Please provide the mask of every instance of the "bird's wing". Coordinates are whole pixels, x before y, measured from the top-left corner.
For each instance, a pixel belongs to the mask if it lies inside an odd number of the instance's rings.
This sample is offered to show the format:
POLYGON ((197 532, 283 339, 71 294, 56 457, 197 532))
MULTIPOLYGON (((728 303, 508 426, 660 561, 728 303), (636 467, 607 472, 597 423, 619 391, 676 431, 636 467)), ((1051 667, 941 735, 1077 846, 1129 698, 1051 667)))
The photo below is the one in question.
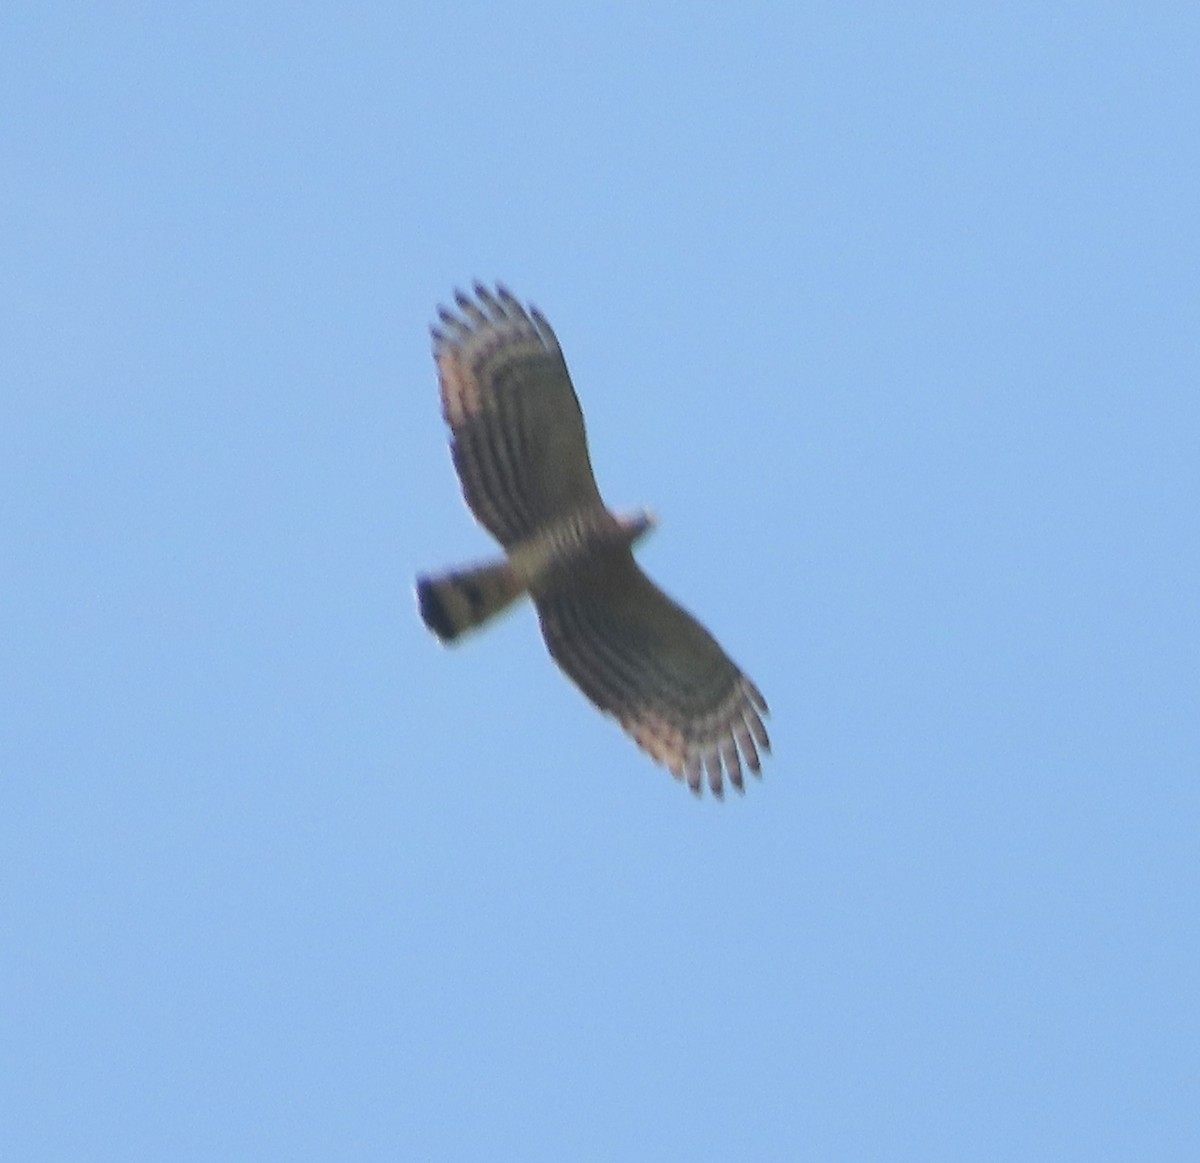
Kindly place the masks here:
POLYGON ((538 533, 557 518, 589 506, 603 506, 588 455, 583 418, 558 341, 546 320, 534 309, 528 311, 502 285, 493 293, 477 282, 474 299, 456 292, 457 313, 440 307, 438 324, 432 328, 444 416, 451 430, 453 458, 468 506, 481 524, 507 548, 538 533))
POLYGON ((722 770, 737 790, 744 790, 743 761, 756 776, 760 770, 759 750, 769 751, 769 739, 761 717, 768 709, 762 695, 702 625, 642 573, 630 554, 580 578, 577 583, 536 600, 541 627, 551 655, 566 674, 599 709, 614 716, 641 747, 699 794, 704 777, 715 796, 723 793, 722 770))

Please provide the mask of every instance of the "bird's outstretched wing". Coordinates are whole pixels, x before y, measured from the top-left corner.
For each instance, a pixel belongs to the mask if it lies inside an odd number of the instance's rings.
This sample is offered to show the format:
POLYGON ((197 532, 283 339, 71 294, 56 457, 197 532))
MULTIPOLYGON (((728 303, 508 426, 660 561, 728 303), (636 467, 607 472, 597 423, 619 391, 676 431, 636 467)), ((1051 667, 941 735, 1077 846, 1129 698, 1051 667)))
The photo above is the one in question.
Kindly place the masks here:
POLYGON ((757 776, 760 770, 759 750, 770 751, 769 739, 761 717, 768 709, 762 694, 727 655, 707 630, 645 575, 629 555, 595 575, 581 576, 577 584, 536 601, 542 631, 553 659, 599 709, 614 716, 641 747, 699 794, 704 777, 715 796, 723 794, 722 771, 738 791, 744 790, 743 762, 757 776))
POLYGON ((503 285, 493 292, 476 282, 474 300, 460 291, 455 294, 458 313, 439 308, 440 323, 432 328, 444 416, 451 429, 453 458, 468 506, 481 524, 507 548, 538 533, 559 517, 602 502, 589 460, 582 414, 559 344, 550 326, 536 309, 527 311, 503 285))

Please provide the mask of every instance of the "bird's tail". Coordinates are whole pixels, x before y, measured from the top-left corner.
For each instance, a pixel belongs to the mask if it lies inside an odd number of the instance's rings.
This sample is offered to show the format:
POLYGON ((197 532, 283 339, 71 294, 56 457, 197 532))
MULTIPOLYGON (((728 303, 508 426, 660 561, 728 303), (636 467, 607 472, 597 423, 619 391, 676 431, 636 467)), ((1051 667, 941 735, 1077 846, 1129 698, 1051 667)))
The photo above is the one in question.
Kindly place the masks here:
POLYGON ((425 624, 444 642, 451 642, 467 631, 475 628, 502 612, 524 592, 509 563, 505 561, 452 572, 438 577, 421 577, 416 581, 420 612, 425 624))

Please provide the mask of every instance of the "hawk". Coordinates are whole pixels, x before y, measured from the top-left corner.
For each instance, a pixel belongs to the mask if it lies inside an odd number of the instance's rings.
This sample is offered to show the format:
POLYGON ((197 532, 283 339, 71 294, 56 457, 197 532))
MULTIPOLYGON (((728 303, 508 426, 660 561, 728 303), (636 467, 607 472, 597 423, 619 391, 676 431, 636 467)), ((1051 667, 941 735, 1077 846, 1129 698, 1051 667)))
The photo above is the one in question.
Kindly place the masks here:
POLYGON ((655 523, 648 511, 619 517, 604 505, 591 468, 582 413, 556 335, 536 308, 525 309, 503 285, 492 291, 476 282, 474 299, 457 290, 457 313, 440 306, 438 323, 431 328, 444 417, 450 429, 453 459, 469 509, 505 550, 505 560, 417 579, 419 610, 426 625, 447 644, 496 616, 526 593, 532 597, 546 644, 555 662, 599 710, 614 717, 642 749, 700 796, 704 779, 717 799, 723 797, 723 773, 739 792, 744 791, 743 764, 759 776, 761 752, 771 749, 762 717, 768 710, 763 696, 700 622, 664 593, 636 564, 631 548, 655 523))

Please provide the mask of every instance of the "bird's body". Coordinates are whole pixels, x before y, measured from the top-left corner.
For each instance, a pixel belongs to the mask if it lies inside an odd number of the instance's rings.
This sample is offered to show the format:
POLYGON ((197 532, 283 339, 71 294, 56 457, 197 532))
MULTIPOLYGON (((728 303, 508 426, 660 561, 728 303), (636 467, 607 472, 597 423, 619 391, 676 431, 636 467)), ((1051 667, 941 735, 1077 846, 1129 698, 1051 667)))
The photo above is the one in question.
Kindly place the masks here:
POLYGON ((722 769, 736 789, 743 790, 742 760, 758 775, 760 749, 769 750, 763 697, 699 622, 664 594, 636 565, 631 547, 654 523, 647 513, 622 518, 606 509, 592 473, 581 411, 558 343, 546 320, 535 310, 527 312, 506 289, 491 291, 476 283, 474 300, 457 293, 459 316, 443 308, 433 333, 444 415, 451 430, 453 458, 469 508, 506 550, 505 560, 418 581, 419 606, 425 623, 445 642, 493 618, 527 592, 533 598, 549 653, 596 707, 615 716, 641 747, 699 793, 704 775, 714 795, 723 794, 722 769))

